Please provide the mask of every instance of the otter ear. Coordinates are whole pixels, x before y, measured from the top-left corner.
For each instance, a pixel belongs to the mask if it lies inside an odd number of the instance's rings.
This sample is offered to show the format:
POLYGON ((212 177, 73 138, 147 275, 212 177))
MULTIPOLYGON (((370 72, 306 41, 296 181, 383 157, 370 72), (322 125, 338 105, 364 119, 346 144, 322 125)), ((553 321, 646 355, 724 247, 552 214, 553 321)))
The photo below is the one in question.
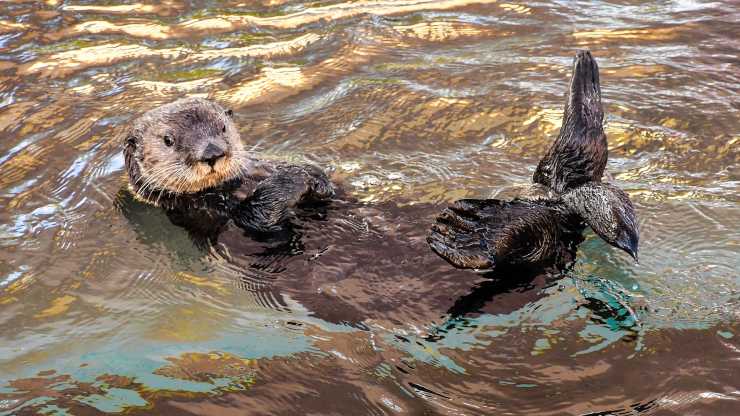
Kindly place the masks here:
POLYGON ((231 109, 227 109, 225 112, 225 114, 229 117, 233 117, 233 110, 231 109))

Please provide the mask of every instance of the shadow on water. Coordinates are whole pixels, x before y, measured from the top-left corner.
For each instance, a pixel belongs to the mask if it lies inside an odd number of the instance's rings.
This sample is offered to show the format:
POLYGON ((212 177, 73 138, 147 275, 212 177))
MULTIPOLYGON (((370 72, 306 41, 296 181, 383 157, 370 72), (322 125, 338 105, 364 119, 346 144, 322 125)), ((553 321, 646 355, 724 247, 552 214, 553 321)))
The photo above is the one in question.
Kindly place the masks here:
MULTIPOLYGON (((271 233, 261 233, 239 227, 227 218, 204 217, 194 210, 185 214, 168 212, 135 200, 128 191, 119 192, 117 206, 142 241, 149 245, 166 245, 169 251, 181 258, 215 258, 228 262, 232 268, 240 269, 239 281, 254 282, 255 273, 272 276, 272 283, 260 286, 260 290, 272 290, 274 296, 286 288, 301 289, 301 284, 309 285, 300 276, 329 276, 313 270, 332 270, 336 273, 334 283, 353 276, 359 270, 370 271, 376 268, 394 268, 393 272, 382 276, 385 281, 403 279, 405 275, 418 275, 420 271, 410 259, 420 255, 426 260, 444 264, 430 252, 424 240, 429 223, 419 220, 436 214, 438 207, 434 205, 365 204, 354 201, 337 201, 333 204, 301 207, 296 211, 296 216, 279 231, 271 233), (401 225, 417 224, 411 233, 400 233, 397 228, 401 225)), ((538 288, 531 284, 537 276, 544 276, 547 264, 527 267, 507 268, 480 275, 485 279, 470 293, 459 297, 448 312, 454 319, 472 312, 477 312, 498 293, 538 288)), ((469 277, 460 281, 459 287, 463 290, 474 273, 449 268, 447 274, 469 277)), ((329 281, 312 281, 310 285, 325 286, 329 281)), ((357 316, 354 325, 370 317, 357 316)), ((323 320, 329 317, 315 310, 323 320)))
MULTIPOLYGON (((614 347, 620 339, 626 347, 625 358, 644 348, 646 334, 630 295, 616 283, 594 276, 583 275, 577 271, 578 255, 574 248, 557 266, 548 264, 501 268, 482 274, 454 269, 430 252, 425 241, 426 229, 440 208, 436 204, 366 203, 339 200, 329 205, 299 209, 294 220, 279 233, 256 234, 226 221, 204 228, 199 217, 173 218, 162 211, 134 200, 127 191, 121 191, 116 205, 142 242, 152 246, 165 245, 171 254, 188 262, 197 259, 218 265, 240 289, 252 294, 260 307, 291 315, 304 309, 309 316, 359 332, 356 339, 381 335, 372 344, 388 346, 375 351, 368 357, 347 357, 356 364, 338 371, 363 371, 365 359, 382 369, 391 366, 399 379, 418 395, 432 401, 459 402, 461 394, 429 373, 444 368, 455 373, 473 371, 461 362, 461 352, 477 361, 477 348, 450 353, 449 348, 463 340, 473 346, 481 342, 476 334, 511 339, 516 322, 527 322, 535 328, 571 310, 588 318, 583 329, 565 329, 566 337, 577 337, 577 331, 601 338, 568 353, 576 357, 614 347), (383 328, 394 328, 389 337, 382 336, 383 328), (421 331, 415 334, 406 332, 412 327, 421 331), (392 345, 391 354, 380 352, 392 345)), ((648 412, 660 407, 660 399, 651 399, 625 408, 594 414, 630 414, 648 412)), ((541 338, 533 340, 533 353, 542 354, 552 347, 541 338)), ((311 327, 290 317, 290 326, 306 330, 311 327)), ((519 381, 510 385, 530 386, 531 382, 519 381)), ((265 363, 263 375, 269 377, 269 364, 265 363)), ((570 247, 576 248, 583 239, 578 237, 570 247)), ((341 344, 334 335, 320 331, 341 344)), ((354 353, 339 347, 343 354, 354 353)))
POLYGON ((419 273, 404 266, 414 254, 405 252, 407 247, 414 247, 416 252, 429 257, 423 238, 424 228, 415 231, 420 236, 414 241, 396 230, 398 224, 411 224, 424 211, 427 216, 435 210, 434 206, 401 208, 394 204, 365 204, 354 201, 340 201, 327 205, 304 206, 297 209, 295 217, 277 232, 263 233, 240 227, 225 217, 215 219, 192 211, 183 214, 168 212, 135 200, 128 191, 121 191, 117 200, 118 207, 142 241, 149 245, 165 245, 176 257, 221 263, 233 273, 232 279, 249 291, 257 292, 260 298, 274 299, 278 303, 262 305, 282 309, 287 306, 286 295, 308 307, 319 318, 336 323, 342 323, 364 328, 363 321, 379 311, 366 310, 363 314, 361 303, 374 301, 370 292, 356 303, 342 301, 324 292, 323 288, 338 284, 345 280, 362 279, 357 273, 379 268, 383 270, 400 267, 392 273, 384 273, 377 277, 389 282, 403 276, 404 272, 419 273))

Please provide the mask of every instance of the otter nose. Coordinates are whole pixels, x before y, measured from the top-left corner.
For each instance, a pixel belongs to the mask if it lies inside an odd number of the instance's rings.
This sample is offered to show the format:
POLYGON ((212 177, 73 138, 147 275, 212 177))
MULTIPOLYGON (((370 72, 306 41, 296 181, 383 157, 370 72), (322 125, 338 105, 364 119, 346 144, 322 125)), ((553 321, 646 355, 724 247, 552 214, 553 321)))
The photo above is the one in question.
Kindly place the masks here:
POLYGON ((201 162, 208 163, 209 166, 213 167, 217 160, 221 158, 225 155, 224 149, 212 143, 209 143, 201 155, 200 160, 201 162))

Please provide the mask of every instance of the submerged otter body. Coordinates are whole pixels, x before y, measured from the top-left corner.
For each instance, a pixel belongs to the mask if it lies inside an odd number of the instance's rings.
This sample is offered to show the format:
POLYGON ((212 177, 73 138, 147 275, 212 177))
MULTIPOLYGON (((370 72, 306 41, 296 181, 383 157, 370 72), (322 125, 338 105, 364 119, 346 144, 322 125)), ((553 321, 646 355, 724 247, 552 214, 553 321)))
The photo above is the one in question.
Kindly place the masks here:
POLYGON ((512 201, 470 199, 458 201, 439 215, 427 240, 432 250, 457 268, 491 269, 497 266, 555 261, 564 258, 563 253, 573 252, 581 239, 581 232, 587 224, 606 242, 626 252, 637 260, 639 230, 633 205, 626 194, 615 186, 601 182, 608 156, 607 140, 603 130, 603 112, 598 67, 589 51, 580 51, 576 56, 561 129, 557 139, 539 163, 533 177, 533 184, 512 201))
POLYGON ((207 221, 209 227, 217 227, 225 221, 232 220, 239 226, 259 231, 275 231, 288 218, 292 209, 299 204, 330 199, 334 192, 333 186, 323 171, 313 166, 263 161, 250 156, 244 149, 230 111, 213 102, 197 98, 185 98, 151 110, 135 121, 126 136, 123 149, 130 188, 138 199, 166 209, 173 219, 183 222, 189 219, 207 221))

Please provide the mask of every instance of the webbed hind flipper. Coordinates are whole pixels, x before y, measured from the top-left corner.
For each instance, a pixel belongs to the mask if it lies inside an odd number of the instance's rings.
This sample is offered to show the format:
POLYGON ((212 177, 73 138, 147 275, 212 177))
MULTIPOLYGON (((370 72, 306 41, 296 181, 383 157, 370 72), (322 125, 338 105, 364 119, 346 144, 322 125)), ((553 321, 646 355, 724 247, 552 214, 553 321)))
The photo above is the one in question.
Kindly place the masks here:
POLYGON ((560 240, 560 214, 554 209, 544 204, 518 200, 511 201, 466 199, 458 201, 439 215, 427 240, 432 250, 457 268, 490 269, 502 264, 511 264, 532 263, 554 258, 562 244, 560 240))
POLYGON ((533 177, 533 182, 541 184, 560 194, 569 189, 590 181, 600 181, 608 159, 607 139, 603 129, 603 113, 598 65, 589 51, 579 51, 574 61, 573 72, 566 102, 561 129, 558 136, 539 163, 533 177))

